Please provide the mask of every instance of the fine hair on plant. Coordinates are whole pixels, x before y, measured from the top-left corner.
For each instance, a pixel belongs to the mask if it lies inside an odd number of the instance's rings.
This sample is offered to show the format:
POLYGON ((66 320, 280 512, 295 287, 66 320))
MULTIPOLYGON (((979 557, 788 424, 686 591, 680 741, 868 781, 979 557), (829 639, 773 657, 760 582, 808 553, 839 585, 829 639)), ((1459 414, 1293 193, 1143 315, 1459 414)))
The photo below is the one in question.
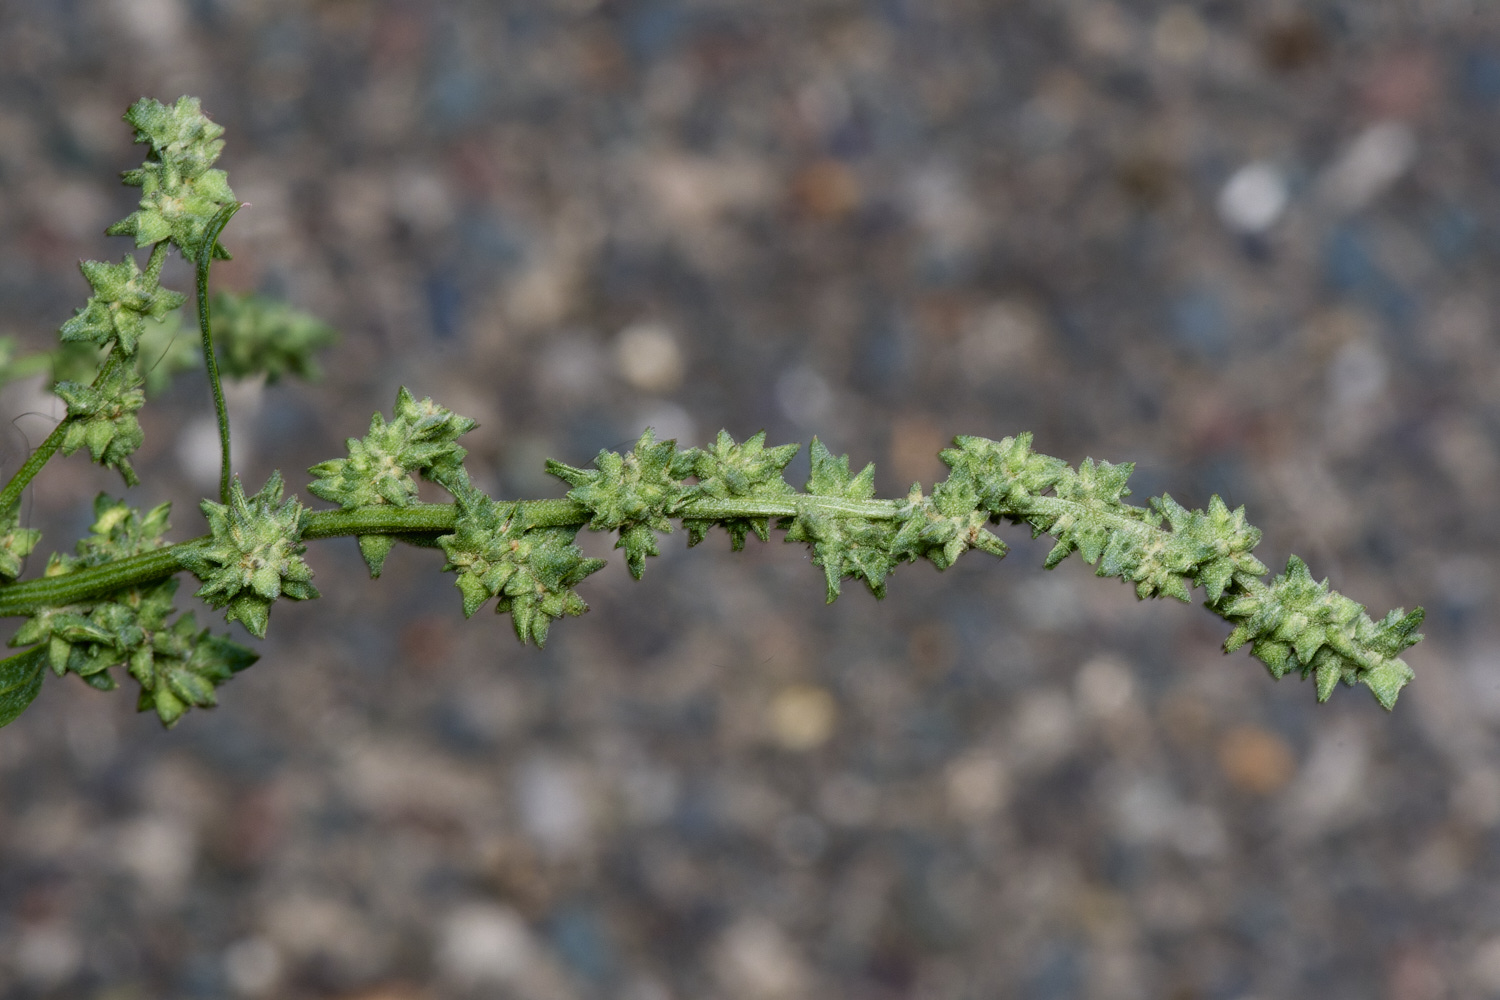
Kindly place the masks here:
POLYGON ((173 606, 182 573, 197 579, 196 596, 263 639, 275 601, 319 596, 303 554, 310 540, 352 536, 375 578, 396 543, 441 549, 468 617, 492 601, 522 643, 544 644, 554 620, 587 610, 577 587, 606 562, 585 556, 575 542, 580 529, 612 533, 633 577, 640 578, 664 535, 681 526, 691 547, 722 527, 735 551, 775 530, 809 547, 831 603, 849 578, 883 598, 887 577, 900 563, 928 561, 941 571, 971 548, 1002 558, 1008 549, 990 527, 1010 522, 1055 540, 1046 569, 1076 552, 1102 576, 1127 581, 1141 598, 1169 596, 1188 603, 1200 587, 1204 605, 1230 625, 1225 651, 1246 647, 1276 679, 1290 673, 1314 680, 1319 702, 1338 686, 1363 684, 1387 710, 1413 674, 1399 654, 1417 641, 1423 610, 1396 609, 1377 621, 1293 556, 1275 576, 1253 553, 1262 533, 1215 495, 1204 509, 1188 509, 1164 494, 1139 507, 1125 502, 1132 465, 1085 459, 1078 467, 1033 450, 1031 435, 957 438, 940 456, 950 471, 946 480, 892 499, 875 496, 873 464, 858 470, 813 438, 808 482, 798 491, 783 476, 800 444, 766 445, 764 431, 739 440, 722 430, 706 447, 683 447, 646 429, 628 451, 602 451, 586 466, 546 463, 570 489, 561 499, 493 499, 473 484, 459 441, 475 422, 402 387, 388 416, 377 411, 363 437, 347 439, 346 453, 313 466, 307 492, 331 506, 315 510, 288 493, 280 471, 252 493, 232 473, 230 429, 220 377, 311 375, 314 352, 333 340, 329 327, 280 303, 257 296, 208 295, 212 263, 230 258, 220 239, 240 206, 218 161, 224 130, 204 115, 196 98, 183 97, 170 105, 142 98, 123 115, 148 154, 122 181, 141 190, 138 209, 108 229, 149 254, 80 264, 92 294, 61 327, 57 351, 17 359, 11 342, 0 342, 0 381, 51 371, 66 414, 0 491, 0 614, 25 618, 10 643, 21 650, 0 662, 0 726, 11 722, 33 701, 49 671, 110 691, 127 674, 139 687, 138 706, 171 727, 191 708, 214 706, 219 686, 255 661, 257 653, 173 606), (206 369, 219 427, 221 466, 218 496, 200 503, 209 531, 188 541, 167 542, 169 504, 143 511, 104 493, 95 500, 93 525, 71 554, 53 552, 39 577, 17 580, 42 535, 21 523, 22 492, 50 459, 82 450, 136 486, 130 457, 143 442, 137 412, 174 374, 201 364, 206 369), (162 267, 173 248, 196 268, 195 304, 202 349, 177 336, 187 295, 161 286, 162 267), (419 478, 444 489, 451 503, 420 501, 419 478))

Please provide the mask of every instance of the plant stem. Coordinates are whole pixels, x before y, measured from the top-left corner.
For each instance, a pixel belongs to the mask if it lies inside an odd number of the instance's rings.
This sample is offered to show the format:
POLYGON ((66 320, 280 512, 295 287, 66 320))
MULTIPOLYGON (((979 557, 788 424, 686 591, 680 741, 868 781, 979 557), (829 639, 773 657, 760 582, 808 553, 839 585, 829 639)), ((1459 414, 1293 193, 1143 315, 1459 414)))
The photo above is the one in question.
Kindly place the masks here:
POLYGON ((34 450, 0 493, 0 517, 16 507, 25 488, 52 456, 61 446, 66 435, 69 418, 64 417, 38 448, 34 450))
POLYGON ((220 434, 221 450, 220 502, 227 505, 229 501, 231 480, 230 429, 212 338, 208 293, 209 273, 217 240, 224 227, 240 207, 240 203, 230 203, 217 213, 207 228, 197 261, 197 309, 206 365, 215 407, 220 434))
MULTIPOLYGON (((24 489, 63 444, 72 416, 64 416, 44 441, 32 453, 0 493, 0 515, 10 510, 17 504, 24 489)), ((95 377, 93 384, 97 386, 111 376, 121 362, 116 354, 112 353, 95 377)))
MULTIPOLYGON (((82 603, 125 588, 143 586, 163 580, 182 570, 179 555, 189 548, 209 541, 207 535, 179 544, 70 573, 0 586, 0 617, 31 614, 40 609, 82 603)), ((312 539, 377 534, 404 536, 432 536, 453 531, 458 513, 455 504, 415 504, 405 507, 383 505, 308 513, 304 522, 302 539, 312 539)), ((896 500, 854 501, 792 493, 783 499, 698 499, 684 504, 676 516, 694 520, 720 520, 732 518, 793 516, 801 508, 881 520, 895 518, 900 506, 896 500)), ((528 527, 565 527, 586 525, 588 508, 567 498, 516 502, 528 527)))

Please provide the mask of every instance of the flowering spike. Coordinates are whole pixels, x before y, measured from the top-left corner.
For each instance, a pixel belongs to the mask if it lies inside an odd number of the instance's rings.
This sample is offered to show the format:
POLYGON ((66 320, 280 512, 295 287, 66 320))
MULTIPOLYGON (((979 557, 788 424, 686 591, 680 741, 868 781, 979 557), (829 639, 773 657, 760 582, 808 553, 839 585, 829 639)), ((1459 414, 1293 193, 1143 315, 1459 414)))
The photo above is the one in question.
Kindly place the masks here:
MULTIPOLYGON (((138 210, 105 231, 110 235, 131 235, 139 248, 170 240, 189 260, 197 260, 211 222, 220 210, 236 201, 224 171, 211 168, 222 150, 222 128, 202 115, 197 98, 181 97, 172 108, 150 98, 142 98, 127 111, 124 119, 136 129, 136 142, 149 144, 150 154, 141 167, 122 174, 124 184, 143 189, 138 210)), ((213 256, 228 260, 228 252, 215 241, 213 256)))

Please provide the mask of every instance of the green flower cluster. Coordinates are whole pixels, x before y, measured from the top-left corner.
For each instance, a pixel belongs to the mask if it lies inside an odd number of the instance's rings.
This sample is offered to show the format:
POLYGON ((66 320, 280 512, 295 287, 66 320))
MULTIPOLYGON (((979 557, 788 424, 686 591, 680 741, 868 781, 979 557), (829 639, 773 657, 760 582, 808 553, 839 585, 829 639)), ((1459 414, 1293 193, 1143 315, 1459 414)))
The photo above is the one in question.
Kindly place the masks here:
MULTIPOLYGON (((399 390, 391 421, 376 412, 364 439, 347 438, 348 457, 322 462, 308 470, 317 478, 309 487, 310 493, 346 509, 378 505, 408 506, 417 500, 418 492, 416 474, 452 489, 463 477, 462 464, 467 452, 455 440, 475 427, 476 423, 434 403, 429 397, 418 402, 404 386, 399 390)), ((359 545, 373 577, 378 577, 395 539, 388 535, 361 535, 359 545)))
MULTIPOLYGON (((141 167, 121 175, 125 184, 143 189, 138 210, 108 229, 107 234, 132 236, 138 248, 170 241, 189 261, 198 259, 212 219, 235 199, 224 171, 211 168, 223 149, 223 128, 201 114, 199 99, 183 96, 171 107, 146 97, 132 105, 123 118, 136 129, 136 142, 148 144, 151 152, 141 167)), ((216 242, 212 254, 219 259, 228 259, 228 253, 216 242)))
POLYGON ((253 294, 245 295, 218 293, 213 300, 213 330, 218 361, 223 374, 233 378, 244 378, 264 373, 269 384, 288 374, 309 380, 317 379, 321 374, 314 359, 315 352, 332 344, 337 335, 333 329, 311 315, 295 309, 283 301, 253 294))
MULTIPOLYGON (((86 302, 59 331, 64 347, 53 367, 92 373, 99 359, 70 357, 65 350, 70 345, 99 348, 110 355, 89 384, 64 378, 55 389, 68 405, 68 419, 60 445, 65 455, 87 446, 94 460, 118 470, 129 486, 138 482, 128 459, 144 439, 135 415, 143 401, 140 349, 143 337, 160 330, 166 317, 185 303, 186 296, 160 286, 160 276, 169 245, 175 245, 188 259, 196 259, 217 215, 235 202, 223 170, 211 169, 222 148, 222 129, 200 113, 198 100, 183 96, 172 108, 151 99, 138 100, 124 116, 136 130, 136 141, 148 144, 151 151, 141 168, 123 173, 124 183, 144 190, 138 210, 105 231, 111 235, 132 235, 137 246, 154 248, 144 272, 129 254, 118 263, 85 260, 79 265, 93 292, 86 302)), ((301 327, 291 340, 283 334, 275 364, 284 366, 310 335, 301 327)), ((227 253, 215 242, 214 255, 227 259, 227 253)), ((247 360, 260 360, 266 351, 248 353, 247 360)), ((157 381, 172 369, 169 363, 157 381)))
POLYGON ((42 537, 39 530, 22 527, 19 521, 21 503, 18 498, 8 509, 0 512, 0 581, 9 581, 19 576, 23 568, 23 561, 34 549, 42 537))
POLYGON ((1292 670, 1316 677, 1319 700, 1326 699, 1336 683, 1363 684, 1388 708, 1412 673, 1397 655, 1416 641, 1423 612, 1398 610, 1376 624, 1362 606, 1312 581, 1303 562, 1294 558, 1269 587, 1261 579, 1269 570, 1252 553, 1262 534, 1215 495, 1206 510, 1189 510, 1164 494, 1142 508, 1125 503, 1133 466, 1086 459, 1078 468, 1032 450, 1030 434, 996 440, 961 436, 942 455, 952 474, 925 496, 918 483, 902 502, 875 499, 873 464, 854 474, 846 456, 835 456, 816 438, 811 445, 811 473, 803 493, 794 492, 781 477, 797 446, 766 449, 762 434, 739 446, 724 432, 710 449, 677 450, 673 442, 656 442, 649 431, 630 453, 601 452, 590 471, 549 461, 548 469, 574 486, 567 496, 586 509, 590 529, 619 531, 634 576, 640 577, 645 556, 658 554, 655 532, 671 531, 670 517, 681 517, 694 544, 717 522, 729 529, 736 550, 750 531, 765 539, 768 518, 721 514, 725 501, 747 507, 789 505, 795 513, 776 515, 788 541, 806 543, 825 575, 827 599, 837 599, 844 579, 861 579, 878 598, 884 595, 887 577, 899 563, 926 559, 942 570, 971 548, 1003 557, 1007 547, 986 527, 991 523, 1018 522, 1057 540, 1044 563, 1050 570, 1075 551, 1101 575, 1132 583, 1139 598, 1168 596, 1189 602, 1192 587, 1204 588, 1207 606, 1235 626, 1225 651, 1247 644, 1277 678, 1292 670))
MULTIPOLYGON (((177 610, 172 602, 179 581, 173 578, 145 586, 125 588, 95 602, 46 608, 31 616, 11 640, 11 646, 35 646, 39 662, 50 666, 56 674, 75 673, 96 689, 111 690, 117 685, 109 669, 123 664, 140 686, 139 709, 154 709, 164 724, 171 726, 192 706, 208 707, 215 704, 215 688, 258 658, 252 651, 197 627, 191 611, 170 622, 177 610)), ((52 555, 43 576, 59 577, 162 548, 170 504, 160 505, 144 515, 124 502, 100 493, 94 504, 95 519, 89 536, 79 541, 76 556, 52 555)))
POLYGON ((518 640, 544 646, 551 621, 566 615, 578 616, 588 609, 573 587, 606 564, 603 560, 584 557, 574 541, 580 527, 529 527, 521 505, 494 501, 463 479, 453 484, 457 510, 456 531, 437 540, 448 558, 443 570, 458 573, 456 584, 462 595, 464 615, 469 618, 488 600, 498 596, 497 613, 510 612, 518 640))
MULTIPOLYGON (((800 449, 800 444, 788 444, 767 449, 764 445, 766 435, 763 430, 740 444, 722 429, 708 449, 693 449, 687 452, 690 474, 697 479, 695 496, 705 499, 726 500, 782 500, 795 494, 795 490, 783 479, 783 471, 800 449)), ((689 533, 689 546, 702 542, 711 527, 718 523, 730 533, 733 552, 742 550, 748 533, 753 533, 762 541, 768 540, 769 517, 731 517, 716 519, 698 519, 684 516, 683 524, 689 533)))
POLYGON ((144 436, 136 415, 145 400, 141 377, 135 366, 112 358, 91 385, 66 381, 56 384, 54 391, 67 405, 68 419, 60 449, 66 455, 86 446, 95 461, 118 470, 129 486, 137 485, 139 480, 127 458, 139 448, 144 436))
POLYGON ((159 266, 142 272, 134 258, 127 254, 118 265, 93 260, 81 262, 80 268, 94 293, 75 316, 60 328, 60 337, 63 342, 83 342, 102 347, 114 340, 125 355, 134 356, 149 319, 160 321, 169 313, 185 303, 186 296, 159 286, 159 266))
POLYGON ((1363 606, 1329 588, 1327 580, 1315 583, 1304 561, 1292 555, 1283 574, 1276 576, 1269 587, 1257 579, 1240 580, 1237 592, 1211 606, 1237 625, 1224 644, 1227 652, 1250 642, 1252 655, 1262 660, 1277 679, 1295 669, 1304 678, 1314 676, 1319 701, 1326 701, 1339 681, 1349 686, 1361 683, 1368 687, 1383 707, 1392 708, 1400 691, 1415 675, 1397 655, 1423 637, 1415 632, 1425 617, 1421 608, 1407 614, 1403 609, 1393 610, 1378 624, 1367 615, 1363 606))
POLYGON ((646 557, 660 555, 655 533, 671 533, 672 526, 668 518, 678 513, 683 502, 697 494, 695 489, 683 485, 682 478, 692 473, 693 455, 678 451, 674 441, 656 442, 653 429, 647 428, 631 451, 624 454, 602 450, 595 459, 593 470, 580 469, 549 459, 546 470, 573 486, 567 496, 589 509, 592 516, 587 526, 592 530, 620 532, 615 548, 625 548, 628 568, 635 579, 642 577, 646 557))
POLYGON ((1206 511, 1186 510, 1168 496, 1152 499, 1150 510, 1123 503, 1132 466, 1085 461, 1076 472, 1060 460, 1031 452, 1029 434, 997 441, 961 436, 943 456, 956 478, 970 479, 990 517, 1028 523, 1036 536, 1046 532, 1058 540, 1047 559, 1049 569, 1076 550, 1099 574, 1135 582, 1138 597, 1165 595, 1189 601, 1189 585, 1204 587, 1207 606, 1236 627, 1225 642, 1226 653, 1247 644, 1276 679, 1293 670, 1316 679, 1318 700, 1326 700, 1337 683, 1364 684, 1387 709, 1413 674, 1397 654, 1422 638, 1415 632, 1425 613, 1397 608, 1376 624, 1356 602, 1313 581, 1304 562, 1294 556, 1268 587, 1261 579, 1268 569, 1251 554, 1262 533, 1246 522, 1243 507, 1232 511, 1215 495, 1206 511))
POLYGON ((193 547, 185 547, 178 561, 204 584, 195 594, 215 608, 227 607, 226 620, 239 620, 256 638, 265 638, 271 604, 280 596, 300 601, 320 596, 311 582, 312 572, 300 555, 306 550, 301 541, 304 509, 295 496, 283 500, 283 480, 276 471, 257 494, 247 497, 239 480, 234 480, 227 505, 205 500, 200 505, 209 523, 211 538, 193 547))
POLYGON ((884 597, 886 577, 899 561, 892 547, 898 527, 893 521, 847 513, 835 505, 815 503, 813 497, 860 503, 874 498, 874 464, 868 464, 856 475, 851 474, 848 455, 834 457, 816 437, 810 448, 811 473, 803 496, 798 498, 796 516, 782 519, 778 526, 785 529, 787 542, 806 542, 812 550, 812 563, 824 569, 828 603, 839 597, 843 577, 863 579, 875 597, 884 597))

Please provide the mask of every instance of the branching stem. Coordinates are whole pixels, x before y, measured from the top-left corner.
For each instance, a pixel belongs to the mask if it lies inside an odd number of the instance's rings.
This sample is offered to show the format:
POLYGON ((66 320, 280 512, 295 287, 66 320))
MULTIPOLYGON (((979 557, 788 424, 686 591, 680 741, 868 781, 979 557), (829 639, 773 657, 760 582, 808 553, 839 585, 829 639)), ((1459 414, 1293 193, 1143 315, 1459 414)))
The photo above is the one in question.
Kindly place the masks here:
MULTIPOLYGON (((0 588, 0 617, 32 614, 41 609, 85 602, 130 587, 140 587, 166 578, 183 569, 179 558, 188 548, 207 542, 211 536, 202 536, 180 544, 71 573, 21 582, 0 588)), ((378 534, 417 536, 451 532, 456 524, 456 507, 452 504, 415 504, 405 507, 377 505, 362 508, 313 512, 306 517, 301 538, 312 539, 378 534)), ((682 518, 718 520, 739 517, 795 516, 799 507, 875 519, 894 519, 899 503, 885 499, 862 502, 794 493, 784 500, 742 499, 701 499, 685 503, 679 513, 682 518)), ((533 527, 583 526, 589 519, 587 508, 566 498, 518 502, 527 524, 533 527)))
MULTIPOLYGON (((49 435, 32 453, 0 493, 0 513, 9 510, 18 502, 23 491, 62 445, 73 417, 64 416, 49 435)), ((95 378, 93 385, 105 384, 122 362, 112 353, 95 378)))

